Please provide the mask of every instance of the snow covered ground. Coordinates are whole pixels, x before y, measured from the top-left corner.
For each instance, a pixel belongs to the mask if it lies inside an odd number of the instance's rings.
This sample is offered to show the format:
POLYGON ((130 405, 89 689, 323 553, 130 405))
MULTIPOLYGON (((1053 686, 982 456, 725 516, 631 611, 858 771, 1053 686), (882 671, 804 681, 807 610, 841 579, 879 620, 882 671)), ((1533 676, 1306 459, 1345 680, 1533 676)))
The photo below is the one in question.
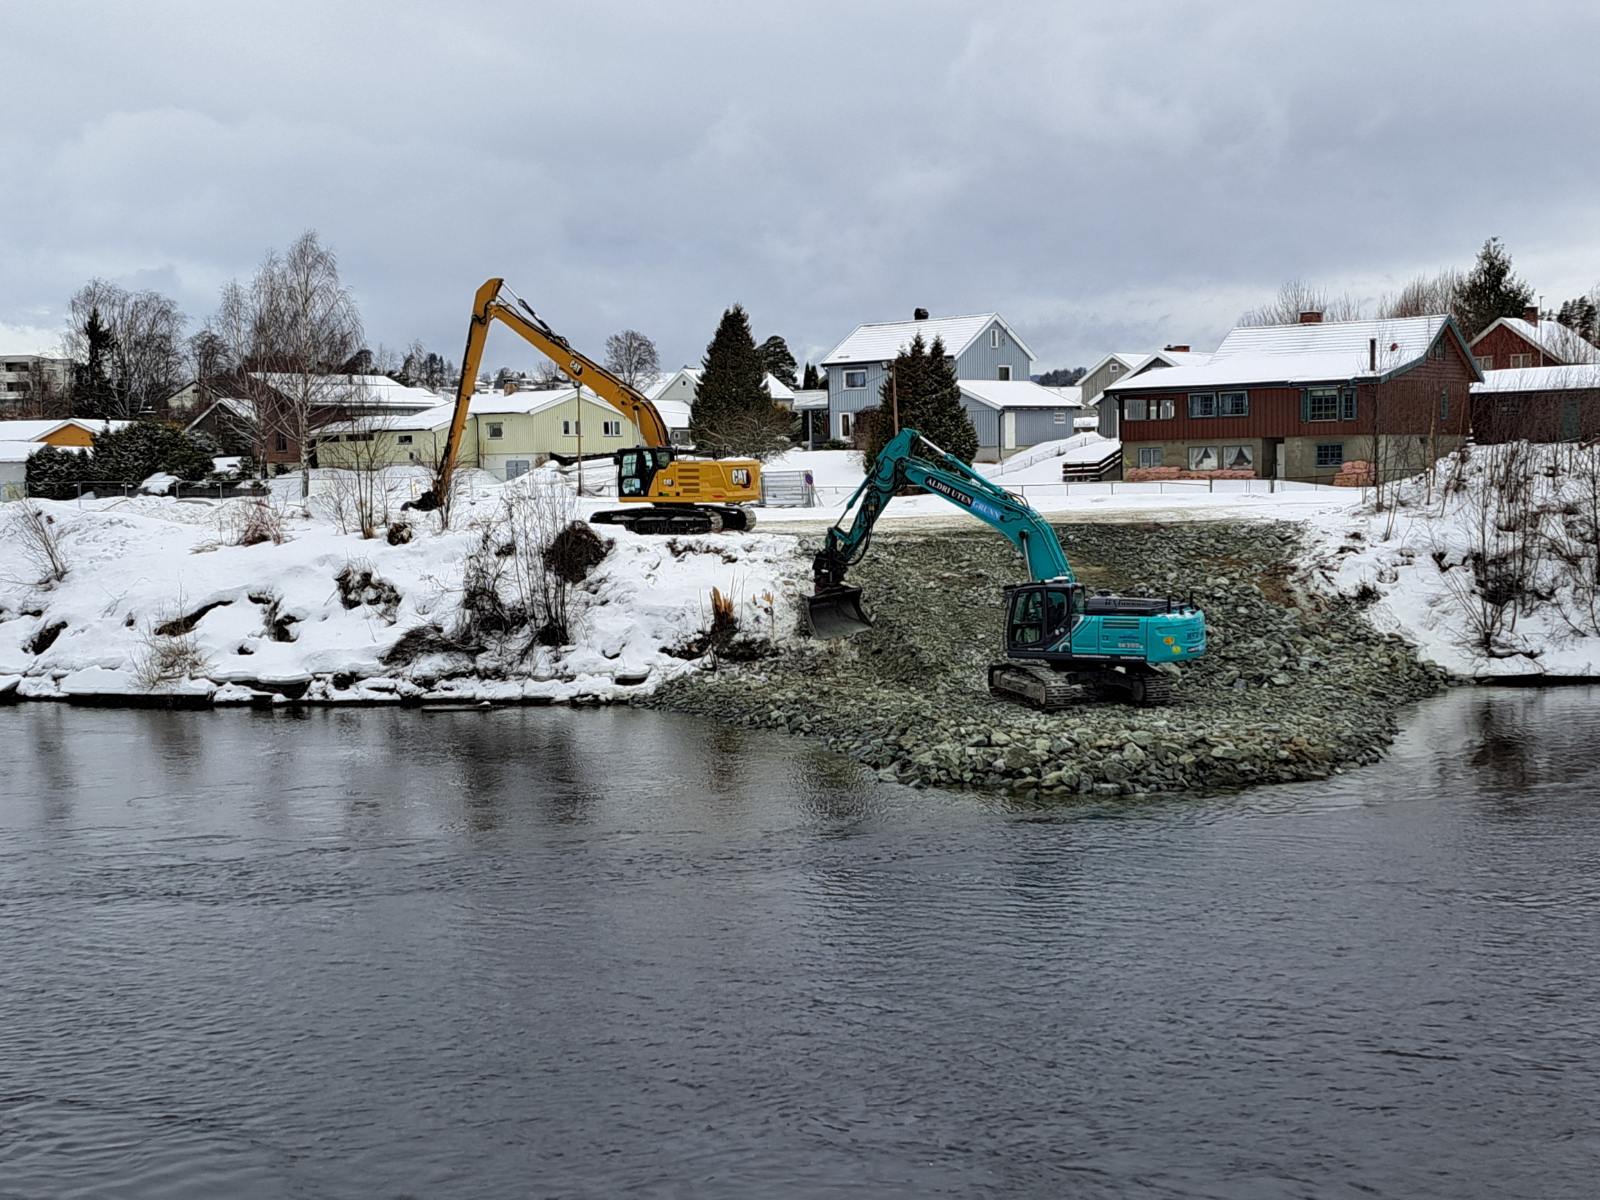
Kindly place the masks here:
POLYGON ((1440 461, 1432 474, 1399 484, 1381 509, 1369 502, 1340 514, 1327 509, 1309 515, 1312 547, 1305 578, 1316 588, 1369 601, 1368 617, 1381 631, 1394 632, 1418 646, 1421 655, 1461 676, 1482 679, 1537 676, 1560 678, 1600 677, 1600 448, 1516 444, 1474 447, 1440 461))
MULTIPOLYGON (((0 505, 0 689, 40 698, 146 693, 152 647, 176 640, 155 631, 176 621, 197 658, 193 682, 169 680, 153 690, 240 702, 273 692, 331 701, 378 701, 417 697, 507 701, 619 697, 697 666, 673 653, 702 635, 710 624, 713 586, 732 596, 744 630, 761 637, 792 635, 794 611, 783 599, 809 579, 792 537, 760 533, 667 539, 602 528, 610 553, 573 592, 573 645, 533 646, 532 630, 515 631, 482 655, 436 651, 386 664, 385 657, 408 632, 435 626, 447 633, 461 624, 464 564, 508 494, 541 486, 538 478, 501 486, 486 477, 464 483, 451 530, 439 533, 432 518, 413 520, 414 540, 401 546, 340 530, 333 476, 319 474, 310 518, 278 494, 287 540, 282 544, 230 545, 248 501, 188 501, 146 496, 82 504, 42 502, 69 570, 61 581, 45 586, 19 526, 23 505, 0 505), (337 577, 364 578, 371 584, 341 588, 337 577)), ((415 483, 402 472, 391 482, 398 498, 415 483)), ((298 497, 298 479, 277 481, 279 492, 298 497)), ((507 580, 501 588, 514 603, 517 589, 507 580)))

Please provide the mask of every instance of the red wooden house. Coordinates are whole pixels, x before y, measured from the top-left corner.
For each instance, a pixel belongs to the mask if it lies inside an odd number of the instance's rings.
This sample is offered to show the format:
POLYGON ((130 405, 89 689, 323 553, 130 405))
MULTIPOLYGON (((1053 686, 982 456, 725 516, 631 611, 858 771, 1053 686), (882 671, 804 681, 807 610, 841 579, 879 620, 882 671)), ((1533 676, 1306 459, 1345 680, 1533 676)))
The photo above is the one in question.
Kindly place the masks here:
POLYGON ((1472 352, 1482 372, 1585 364, 1600 364, 1600 350, 1574 331, 1554 320, 1540 317, 1538 306, 1527 306, 1522 317, 1505 317, 1497 319, 1471 341, 1472 352))
POLYGON ((1119 408, 1125 472, 1174 467, 1180 476, 1205 477, 1219 472, 1330 483, 1347 463, 1375 464, 1385 479, 1410 474, 1459 445, 1470 429, 1470 386, 1482 377, 1454 321, 1443 316, 1324 323, 1319 312, 1306 312, 1298 324, 1235 328, 1209 360, 1126 379, 1106 389, 1119 408))

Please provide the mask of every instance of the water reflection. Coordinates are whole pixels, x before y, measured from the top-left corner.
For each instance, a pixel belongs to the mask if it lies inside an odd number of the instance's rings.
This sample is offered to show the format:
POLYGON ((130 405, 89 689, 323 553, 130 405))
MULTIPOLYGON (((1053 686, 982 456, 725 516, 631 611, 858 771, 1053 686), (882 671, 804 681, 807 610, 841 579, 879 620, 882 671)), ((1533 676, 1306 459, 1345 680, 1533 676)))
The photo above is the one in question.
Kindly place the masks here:
POLYGON ((1580 1132, 1600 1097, 1590 1046, 1600 1021, 1600 980, 1592 970, 1600 910, 1594 753, 1600 697, 1591 692, 1457 692, 1419 710, 1388 763, 1320 784, 1206 798, 1023 809, 980 797, 891 787, 811 744, 642 712, 541 710, 163 714, 20 706, 0 715, 0 1195, 230 1196, 455 1194, 748 1195, 1418 1196, 1587 1195, 1593 1166, 1580 1132))

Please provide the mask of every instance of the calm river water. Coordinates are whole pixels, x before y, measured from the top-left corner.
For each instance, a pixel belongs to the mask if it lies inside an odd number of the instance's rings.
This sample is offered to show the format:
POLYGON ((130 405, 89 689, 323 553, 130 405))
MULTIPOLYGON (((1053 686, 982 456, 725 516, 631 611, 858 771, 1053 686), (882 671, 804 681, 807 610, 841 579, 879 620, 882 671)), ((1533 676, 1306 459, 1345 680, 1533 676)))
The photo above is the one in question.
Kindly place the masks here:
POLYGON ((145 713, 24 705, 0 714, 0 1197, 1273 1197, 1579 1197, 1600 1188, 1600 692, 1455 693, 1421 708, 1390 761, 1331 782, 1212 799, 1047 809, 882 785, 807 743, 633 711, 145 713))

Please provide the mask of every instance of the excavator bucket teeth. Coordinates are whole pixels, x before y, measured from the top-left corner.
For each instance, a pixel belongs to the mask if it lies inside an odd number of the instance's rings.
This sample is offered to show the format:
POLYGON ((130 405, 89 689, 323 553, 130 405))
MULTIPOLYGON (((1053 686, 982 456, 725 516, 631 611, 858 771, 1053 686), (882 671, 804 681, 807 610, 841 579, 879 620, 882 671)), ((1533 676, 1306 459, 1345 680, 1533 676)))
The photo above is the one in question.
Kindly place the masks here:
POLYGON ((824 640, 852 636, 869 629, 872 623, 863 610, 861 604, 862 590, 858 588, 843 587, 807 597, 807 614, 813 636, 824 640))

